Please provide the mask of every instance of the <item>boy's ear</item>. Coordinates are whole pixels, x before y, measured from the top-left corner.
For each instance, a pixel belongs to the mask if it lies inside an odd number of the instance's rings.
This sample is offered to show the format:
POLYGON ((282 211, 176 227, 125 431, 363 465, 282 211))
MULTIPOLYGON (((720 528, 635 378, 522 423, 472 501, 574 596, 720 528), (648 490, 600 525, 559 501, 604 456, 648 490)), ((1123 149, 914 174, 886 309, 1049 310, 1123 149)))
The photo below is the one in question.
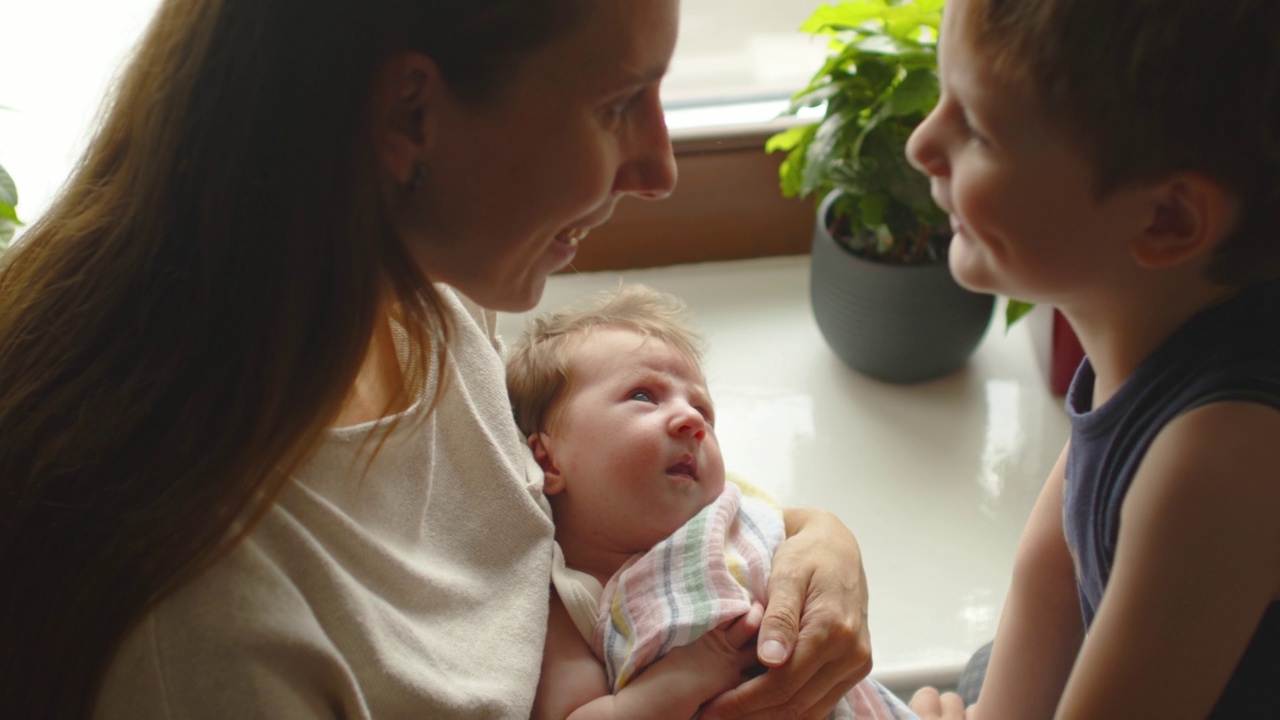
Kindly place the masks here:
POLYGON ((417 167, 425 162, 434 142, 434 112, 444 81, 435 61, 419 52, 405 51, 388 58, 383 64, 373 92, 371 124, 375 149, 382 164, 401 185, 409 185, 417 167))
POLYGON ((538 432, 529 436, 528 443, 533 453, 535 460, 544 471, 544 495, 555 495, 565 490, 565 482, 563 477, 551 456, 549 447, 552 443, 551 439, 546 433, 538 432))
POLYGON ((1133 247, 1134 257, 1143 268, 1153 269, 1171 267, 1211 252, 1230 231, 1236 219, 1236 199, 1216 182, 1196 173, 1180 173, 1152 188, 1155 195, 1154 209, 1144 230, 1133 247))

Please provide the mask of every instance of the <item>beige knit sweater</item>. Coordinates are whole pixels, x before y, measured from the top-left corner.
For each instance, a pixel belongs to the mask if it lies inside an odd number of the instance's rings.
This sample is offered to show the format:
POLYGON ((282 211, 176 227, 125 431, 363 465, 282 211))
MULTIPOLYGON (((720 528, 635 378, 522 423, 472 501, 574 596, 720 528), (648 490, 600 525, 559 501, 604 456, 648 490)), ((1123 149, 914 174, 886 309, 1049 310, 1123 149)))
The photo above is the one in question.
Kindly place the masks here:
POLYGON ((512 420, 494 317, 442 286, 441 290, 456 319, 446 370, 449 380, 436 412, 423 424, 414 422, 419 408, 410 409, 382 446, 364 479, 370 433, 386 426, 386 420, 332 431, 320 450, 246 542, 202 576, 167 599, 131 633, 113 661, 96 712, 104 720, 148 718, 527 718, 538 676, 546 624, 553 530, 541 478, 512 420))

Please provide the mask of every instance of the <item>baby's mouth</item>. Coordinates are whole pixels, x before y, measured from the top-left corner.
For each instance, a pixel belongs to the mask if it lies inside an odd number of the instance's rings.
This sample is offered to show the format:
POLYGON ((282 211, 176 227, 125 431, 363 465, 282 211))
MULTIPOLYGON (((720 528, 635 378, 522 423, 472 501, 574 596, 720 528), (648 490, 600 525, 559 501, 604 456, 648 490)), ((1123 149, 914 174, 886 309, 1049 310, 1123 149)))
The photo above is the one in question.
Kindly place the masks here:
POLYGON ((668 475, 683 476, 695 481, 698 480, 696 460, 690 457, 686 457, 670 467, 666 471, 668 475))
POLYGON ((590 228, 575 227, 562 230, 556 234, 555 239, 572 247, 576 248, 581 241, 589 234, 590 228))

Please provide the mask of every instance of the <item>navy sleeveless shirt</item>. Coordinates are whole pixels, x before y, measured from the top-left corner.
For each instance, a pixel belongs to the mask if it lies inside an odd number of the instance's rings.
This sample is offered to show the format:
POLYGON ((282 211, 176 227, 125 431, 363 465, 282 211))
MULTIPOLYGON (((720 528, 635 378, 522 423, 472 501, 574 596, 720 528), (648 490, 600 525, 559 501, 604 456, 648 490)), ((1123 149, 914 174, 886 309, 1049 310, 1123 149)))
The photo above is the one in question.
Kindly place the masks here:
MULTIPOLYGON (((1071 443, 1065 468, 1064 531, 1076 564, 1077 584, 1086 628, 1092 623, 1110 575, 1118 534, 1121 505, 1141 460, 1158 432, 1175 417, 1194 408, 1217 401, 1240 400, 1256 402, 1280 409, 1280 284, 1278 280, 1251 287, 1221 305, 1206 310, 1190 320, 1144 362, 1109 401, 1096 410, 1091 407, 1095 375, 1086 357, 1069 388, 1066 404, 1071 423, 1071 443)), ((1213 713, 1212 718, 1280 717, 1280 603, 1271 603, 1213 713)))

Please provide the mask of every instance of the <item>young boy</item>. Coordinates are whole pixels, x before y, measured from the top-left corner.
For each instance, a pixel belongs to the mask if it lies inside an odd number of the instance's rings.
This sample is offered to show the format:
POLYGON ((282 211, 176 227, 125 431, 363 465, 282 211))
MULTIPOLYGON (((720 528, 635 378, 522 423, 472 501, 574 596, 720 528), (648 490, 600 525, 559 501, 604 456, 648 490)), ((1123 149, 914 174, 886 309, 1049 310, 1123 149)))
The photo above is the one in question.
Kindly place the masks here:
MULTIPOLYGON (((1276 0, 1019 0, 948 0, 940 43, 941 100, 909 141, 908 155, 931 179, 934 199, 949 213, 955 234, 949 255, 952 274, 966 287, 1054 305, 1070 320, 1087 353, 1067 398, 1072 435, 1028 522, 979 702, 969 714, 982 719, 1280 717, 1280 320, 1280 5, 1276 0)), ((941 707, 936 693, 918 695, 912 706, 924 716, 941 707)))
MULTIPOLYGON (((517 420, 545 474, 545 491, 553 508, 558 552, 551 614, 535 717, 608 718, 612 717, 689 718, 707 701, 738 685, 757 664, 753 638, 760 621, 772 555, 786 534, 780 510, 758 492, 727 483, 714 428, 714 409, 700 365, 701 341, 685 324, 680 301, 638 285, 626 285, 585 309, 540 318, 513 347, 508 358, 508 384, 517 420)), ((860 682, 838 711, 836 717, 893 718, 909 716, 905 707, 872 681, 860 682)))

